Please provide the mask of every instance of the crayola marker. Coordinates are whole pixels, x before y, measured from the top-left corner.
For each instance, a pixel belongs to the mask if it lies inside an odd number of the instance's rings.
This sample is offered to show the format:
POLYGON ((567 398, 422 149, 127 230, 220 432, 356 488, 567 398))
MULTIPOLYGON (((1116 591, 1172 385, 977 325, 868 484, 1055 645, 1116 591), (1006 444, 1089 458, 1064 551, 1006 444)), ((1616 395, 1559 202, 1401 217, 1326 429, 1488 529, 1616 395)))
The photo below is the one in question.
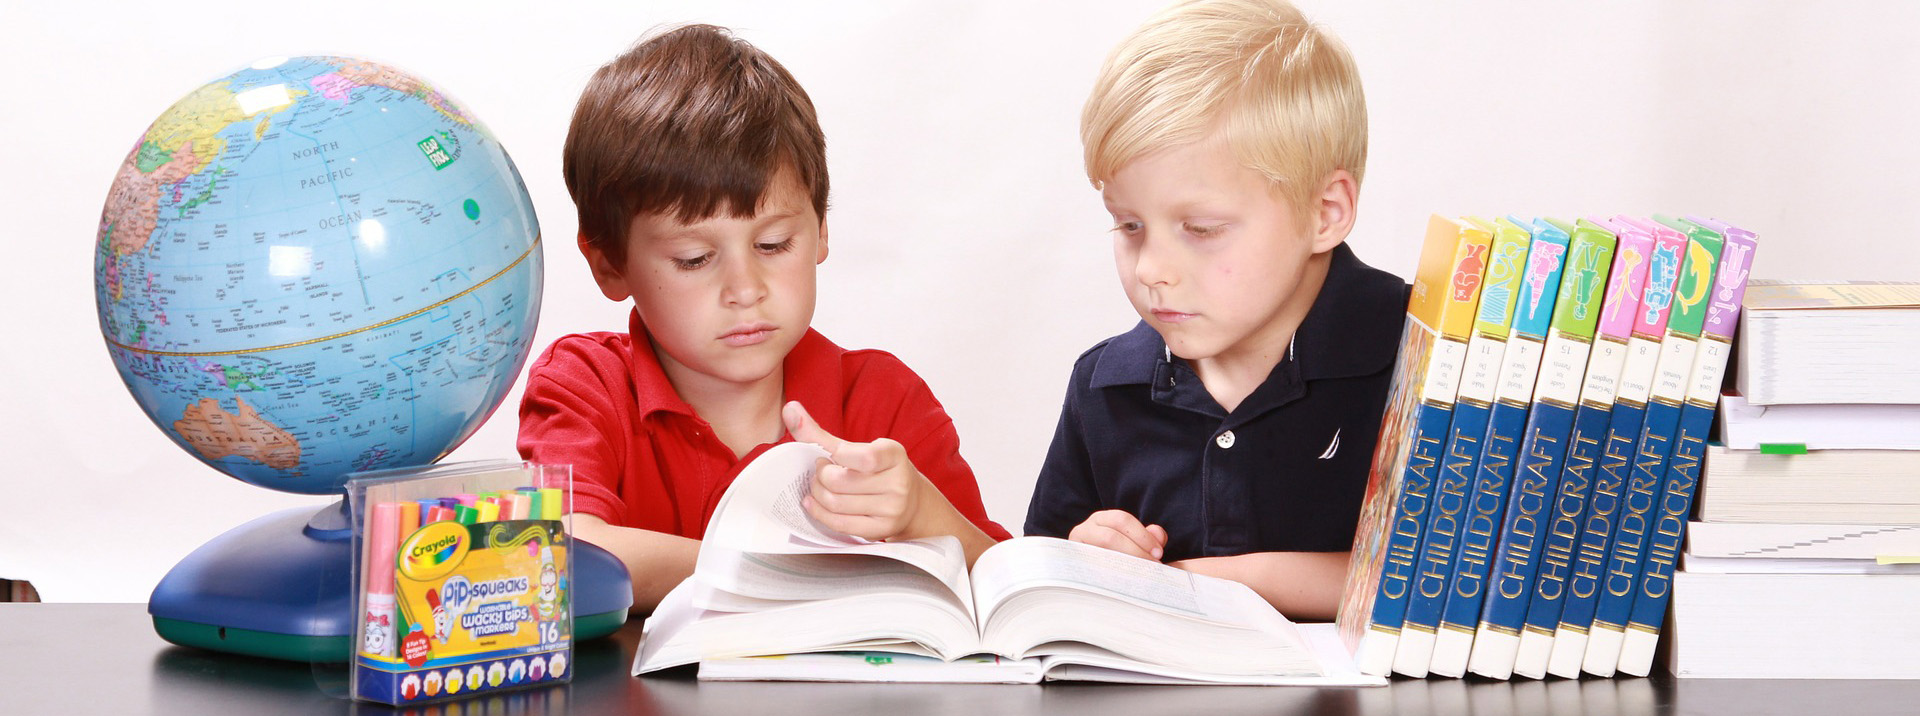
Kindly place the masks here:
POLYGON ((396 609, 394 589, 396 552, 398 543, 399 507, 396 503, 382 502, 372 506, 368 529, 370 548, 367 569, 365 603, 365 617, 362 652, 370 656, 385 657, 393 655, 395 644, 396 609))
POLYGON ((454 499, 461 505, 473 507, 477 500, 477 495, 469 493, 463 493, 454 496, 454 499))
POLYGON ((428 515, 425 521, 431 523, 454 520, 456 516, 453 510, 444 506, 436 505, 429 510, 428 515))
POLYGON ((539 519, 548 520, 559 520, 562 516, 563 498, 562 491, 556 488, 543 488, 538 491, 541 496, 539 519))
POLYGON ((412 501, 402 501, 397 504, 399 519, 399 526, 398 536, 408 536, 419 528, 421 515, 419 503, 412 501))
POLYGON ((527 519, 539 519, 543 509, 543 497, 536 488, 526 487, 521 487, 518 491, 528 497, 529 502, 527 519))
POLYGON ((478 510, 474 507, 463 504, 455 508, 455 520, 462 525, 474 525, 478 520, 478 510))
POLYGON ((480 499, 477 506, 478 514, 478 521, 484 523, 497 521, 500 516, 499 505, 496 498, 490 497, 480 499))
POLYGON ((508 498, 511 505, 511 515, 508 519, 517 520, 524 520, 529 518, 530 499, 525 493, 517 493, 508 498))

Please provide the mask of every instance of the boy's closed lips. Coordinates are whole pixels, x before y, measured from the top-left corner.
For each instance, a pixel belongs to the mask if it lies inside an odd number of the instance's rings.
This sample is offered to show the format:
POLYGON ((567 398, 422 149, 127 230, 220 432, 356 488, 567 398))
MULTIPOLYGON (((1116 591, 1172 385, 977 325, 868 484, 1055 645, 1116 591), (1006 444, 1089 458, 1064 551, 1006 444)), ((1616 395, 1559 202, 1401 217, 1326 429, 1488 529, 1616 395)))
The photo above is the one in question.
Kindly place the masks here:
POLYGON ((741 347, 756 345, 770 340, 778 329, 775 325, 763 321, 743 324, 732 328, 719 339, 728 346, 741 347))

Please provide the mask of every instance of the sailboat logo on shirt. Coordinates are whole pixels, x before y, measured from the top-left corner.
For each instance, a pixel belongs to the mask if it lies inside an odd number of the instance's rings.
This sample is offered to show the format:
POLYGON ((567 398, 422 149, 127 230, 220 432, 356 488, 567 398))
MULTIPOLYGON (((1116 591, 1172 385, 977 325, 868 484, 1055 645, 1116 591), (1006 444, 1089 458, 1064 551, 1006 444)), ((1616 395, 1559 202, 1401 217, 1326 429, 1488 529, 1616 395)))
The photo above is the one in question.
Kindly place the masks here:
POLYGON ((1324 460, 1330 459, 1336 454, 1340 444, 1340 429, 1337 428, 1335 433, 1330 443, 1326 449, 1317 459, 1324 460))

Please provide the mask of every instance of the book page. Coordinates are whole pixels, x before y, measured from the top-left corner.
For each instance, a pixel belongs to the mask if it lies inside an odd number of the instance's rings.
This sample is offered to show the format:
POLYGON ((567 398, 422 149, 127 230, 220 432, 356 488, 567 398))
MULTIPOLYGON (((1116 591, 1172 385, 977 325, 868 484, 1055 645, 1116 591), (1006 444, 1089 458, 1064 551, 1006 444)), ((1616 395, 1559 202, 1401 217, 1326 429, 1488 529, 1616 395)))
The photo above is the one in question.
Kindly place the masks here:
POLYGON ((769 449, 740 472, 722 497, 707 528, 698 563, 704 566, 733 560, 733 554, 717 554, 709 558, 710 545, 734 553, 871 555, 899 561, 931 574, 951 592, 970 602, 965 554, 955 537, 940 537, 892 542, 876 542, 830 530, 806 513, 802 503, 817 469, 818 461, 829 457, 825 450, 811 443, 785 443, 769 449))
POLYGON ((1386 686, 1386 677, 1361 674, 1332 623, 1297 624, 1315 659, 1324 669, 1320 675, 1275 676, 1271 675, 1240 676, 1188 671, 1168 667, 1147 665, 1093 646, 1057 644, 1048 645, 1049 656, 1044 657, 1047 680, 1077 680, 1145 684, 1205 684, 1228 685, 1238 684, 1324 686, 1386 686))
POLYGON ((782 552, 795 547, 837 547, 864 544, 865 540, 831 530, 808 516, 801 504, 820 461, 828 458, 828 453, 818 445, 797 442, 781 444, 767 450, 739 473, 723 495, 708 526, 706 539, 720 541, 737 550, 752 552, 782 552))
POLYGON ((647 621, 633 671, 637 674, 701 660, 774 654, 846 650, 904 650, 951 660, 981 651, 973 622, 946 602, 926 593, 859 595, 827 600, 786 602, 784 606, 757 612, 716 612, 700 609, 694 602, 701 587, 692 579, 675 588, 647 621))
POLYGON ((1198 617, 1206 616, 1195 586, 1193 573, 1108 550, 1054 538, 1031 537, 1005 541, 989 549, 977 561, 973 575, 976 605, 981 614, 991 614, 994 606, 1016 591, 1038 586, 1061 585, 1084 589, 1158 610, 1198 617))
POLYGON ((972 599, 964 599, 925 570, 902 561, 881 556, 854 554, 770 554, 730 552, 722 557, 719 547, 703 547, 698 580, 706 590, 694 601, 700 608, 712 611, 759 611, 796 601, 821 600, 860 595, 888 593, 917 593, 938 596, 971 619, 972 599))
POLYGON ((1290 622, 1246 585, 1055 538, 1027 537, 997 544, 977 560, 974 575, 982 643, 994 653, 1017 658, 1073 649, 1075 644, 1096 646, 1153 668, 1238 676, 1317 675, 1325 673, 1290 622))

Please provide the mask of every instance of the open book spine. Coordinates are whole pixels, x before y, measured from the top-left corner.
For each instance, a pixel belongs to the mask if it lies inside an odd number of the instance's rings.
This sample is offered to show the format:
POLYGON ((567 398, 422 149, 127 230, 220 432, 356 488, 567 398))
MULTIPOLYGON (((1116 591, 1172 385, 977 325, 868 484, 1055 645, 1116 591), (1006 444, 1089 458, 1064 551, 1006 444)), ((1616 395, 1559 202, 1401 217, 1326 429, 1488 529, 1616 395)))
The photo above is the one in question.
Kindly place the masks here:
MULTIPOLYGON (((1455 678, 1465 673, 1512 477, 1516 452, 1524 428, 1567 245, 1567 234, 1549 225, 1543 230, 1531 231, 1527 265, 1516 304, 1513 330, 1503 354, 1502 369, 1466 509, 1455 560, 1429 665, 1429 672, 1455 678)), ((1519 220, 1499 219, 1495 226, 1527 230, 1519 220)))
POLYGON ((1648 257, 1647 280, 1638 309, 1632 313, 1630 336, 1599 456, 1592 474, 1593 480, 1561 614, 1549 658, 1548 673, 1565 678, 1579 677, 1600 592, 1606 575, 1607 557, 1617 524, 1636 439, 1642 424, 1660 351, 1661 337, 1669 320, 1674 286, 1685 257, 1686 237, 1674 231, 1657 232, 1624 216, 1614 222, 1623 233, 1643 233, 1653 237, 1653 247, 1648 257))
POLYGON ((1342 605, 1338 615, 1340 630, 1363 673, 1379 677, 1389 673, 1401 628, 1433 481, 1450 420, 1491 238, 1488 232, 1465 223, 1437 215, 1431 218, 1411 295, 1394 380, 1370 472, 1342 605))
POLYGON ((1593 482, 1593 470, 1605 440, 1620 372, 1624 364, 1635 313, 1645 286, 1652 238, 1644 233, 1621 231, 1622 226, 1603 220, 1588 220, 1618 232, 1617 245, 1582 384, 1557 491, 1545 529, 1541 566, 1528 606, 1512 673, 1529 678, 1544 678, 1564 603, 1570 592, 1583 590, 1590 595, 1597 584, 1599 559, 1576 560, 1576 552, 1593 482))
POLYGON ((1692 221, 1722 235, 1724 242, 1679 424, 1674 449, 1654 512, 1646 560, 1627 624, 1618 669, 1633 676, 1646 676, 1650 671, 1671 592, 1671 578, 1685 536, 1707 438, 1712 424, 1755 247, 1753 233, 1716 221, 1701 219, 1692 221))
POLYGON ((1692 226, 1677 226, 1659 216, 1661 225, 1688 234, 1687 257, 1675 288, 1672 310, 1654 376, 1652 391, 1636 445, 1622 510, 1608 554, 1607 568, 1588 641, 1582 669, 1597 676, 1612 677, 1617 668, 1624 631, 1643 567, 1647 533, 1679 421, 1681 404, 1685 399, 1714 270, 1723 240, 1715 233, 1692 226))
POLYGON ((1515 299, 1521 287, 1531 233, 1507 222, 1498 227, 1482 219, 1468 218, 1470 222, 1492 232, 1491 255, 1476 312, 1474 326, 1451 423, 1421 545, 1418 562, 1392 667, 1393 672, 1417 678, 1426 677, 1448 582, 1451 576, 1472 478, 1485 434, 1505 347, 1511 328, 1515 299))
POLYGON ((1601 226, 1584 221, 1577 226, 1542 219, 1571 237, 1524 439, 1491 576, 1469 660, 1469 669, 1479 675, 1500 679, 1510 678, 1528 605, 1537 577, 1544 572, 1564 581, 1566 561, 1542 564, 1542 530, 1550 517, 1581 386, 1615 243, 1614 235, 1601 226))

